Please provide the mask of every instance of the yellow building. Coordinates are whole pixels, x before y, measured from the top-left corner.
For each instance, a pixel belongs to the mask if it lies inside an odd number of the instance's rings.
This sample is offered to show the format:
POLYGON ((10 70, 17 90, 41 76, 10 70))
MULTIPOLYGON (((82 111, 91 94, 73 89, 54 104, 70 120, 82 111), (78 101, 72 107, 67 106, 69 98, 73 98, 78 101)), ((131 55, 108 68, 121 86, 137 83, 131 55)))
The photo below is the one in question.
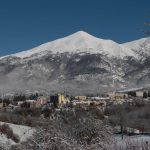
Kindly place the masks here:
POLYGON ((60 94, 58 94, 58 103, 61 104, 66 104, 65 97, 64 95, 60 94))
POLYGON ((58 105, 59 107, 61 105, 65 105, 71 101, 67 98, 64 98, 66 97, 62 94, 57 94, 59 95, 54 95, 50 97, 50 101, 56 106, 58 105))

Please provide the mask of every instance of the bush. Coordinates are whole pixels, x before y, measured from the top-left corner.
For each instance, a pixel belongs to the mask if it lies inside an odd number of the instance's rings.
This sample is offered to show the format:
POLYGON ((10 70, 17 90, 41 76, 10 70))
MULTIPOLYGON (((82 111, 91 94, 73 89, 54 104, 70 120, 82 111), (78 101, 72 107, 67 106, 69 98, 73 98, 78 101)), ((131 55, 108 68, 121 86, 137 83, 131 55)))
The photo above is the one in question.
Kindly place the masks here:
POLYGON ((13 134, 12 139, 14 141, 17 143, 19 143, 20 140, 18 135, 17 134, 13 134))
POLYGON ((42 112, 45 118, 51 117, 50 116, 52 112, 52 110, 48 108, 45 108, 42 112))
POLYGON ((22 109, 15 110, 15 114, 25 116, 31 115, 29 116, 37 117, 41 115, 41 109, 39 108, 20 108, 22 109))
POLYGON ((13 133, 13 131, 11 127, 8 127, 10 126, 6 124, 2 124, 0 127, 0 132, 5 135, 7 135, 5 136, 9 139, 11 139, 15 142, 18 143, 19 141, 19 136, 13 133))

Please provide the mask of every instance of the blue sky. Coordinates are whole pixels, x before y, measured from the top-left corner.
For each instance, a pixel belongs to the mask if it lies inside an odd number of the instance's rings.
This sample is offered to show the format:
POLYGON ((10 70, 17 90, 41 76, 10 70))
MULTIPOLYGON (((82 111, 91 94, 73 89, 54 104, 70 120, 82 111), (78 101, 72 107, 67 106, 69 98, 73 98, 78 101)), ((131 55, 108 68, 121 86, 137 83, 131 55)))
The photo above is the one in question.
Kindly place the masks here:
POLYGON ((150 0, 0 0, 0 56, 18 52, 24 50, 26 50, 39 45, 46 42, 68 35, 80 30, 83 30, 97 37, 107 39, 111 39, 117 42, 121 43, 129 41, 138 39, 144 37, 144 21, 150 21, 150 0))

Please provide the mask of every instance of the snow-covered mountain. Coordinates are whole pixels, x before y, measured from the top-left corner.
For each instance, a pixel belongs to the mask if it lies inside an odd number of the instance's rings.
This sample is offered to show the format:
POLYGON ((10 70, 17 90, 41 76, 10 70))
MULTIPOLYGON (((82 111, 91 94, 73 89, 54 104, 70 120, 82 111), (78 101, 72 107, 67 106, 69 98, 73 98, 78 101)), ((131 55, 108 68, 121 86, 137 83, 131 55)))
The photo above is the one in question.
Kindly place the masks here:
POLYGON ((145 58, 150 56, 150 37, 146 38, 144 38, 130 42, 122 44, 122 45, 128 49, 132 50, 135 54, 134 58, 135 57, 138 57, 136 58, 143 60, 141 59, 145 59, 145 58))
POLYGON ((93 54, 100 53, 109 54, 107 55, 112 56, 119 57, 117 56, 123 57, 127 55, 134 55, 133 51, 132 51, 129 49, 127 49, 121 45, 111 40, 106 40, 98 38, 95 37, 83 31, 80 31, 64 38, 59 39, 54 41, 43 44, 37 47, 30 50, 21 52, 13 55, 11 56, 16 56, 22 58, 29 57, 35 54, 40 54, 48 52, 51 52, 52 54, 68 52, 71 53, 88 52, 93 54))
POLYGON ((95 37, 83 31, 79 31, 71 35, 39 46, 29 50, 17 53, 12 55, 6 56, 0 58, 0 91, 15 92, 28 90, 44 90, 50 92, 67 92, 75 94, 98 93, 104 91, 111 90, 115 88, 119 88, 127 86, 135 86, 143 84, 149 83, 150 71, 149 65, 150 63, 150 38, 146 38, 131 42, 123 44, 119 44, 111 40, 106 40, 95 37))

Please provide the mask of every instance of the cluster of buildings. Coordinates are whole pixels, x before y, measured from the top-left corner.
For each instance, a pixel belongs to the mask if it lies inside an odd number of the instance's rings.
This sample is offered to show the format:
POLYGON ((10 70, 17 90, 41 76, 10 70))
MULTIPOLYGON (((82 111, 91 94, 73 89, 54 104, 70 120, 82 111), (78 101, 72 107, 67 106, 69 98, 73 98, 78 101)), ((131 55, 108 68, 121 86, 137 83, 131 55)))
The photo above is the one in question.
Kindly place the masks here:
POLYGON ((134 102, 132 101, 136 99, 143 100, 150 100, 150 90, 146 88, 131 88, 133 89, 129 89, 120 91, 115 91, 111 93, 109 93, 109 97, 111 102, 113 102, 115 104, 121 104, 125 102, 134 102))
POLYGON ((148 98, 150 96, 150 92, 149 89, 143 88, 136 89, 138 88, 136 88, 134 89, 135 88, 121 91, 116 91, 109 94, 110 99, 113 100, 117 100, 126 99, 134 97, 141 98, 148 98))
POLYGON ((107 102, 106 101, 110 99, 107 97, 94 97, 80 96, 75 96, 73 100, 71 102, 72 106, 75 107, 85 107, 83 108, 88 107, 94 107, 99 108, 103 110, 107 107, 106 106, 107 102))
POLYGON ((3 108, 13 109, 24 108, 34 108, 51 107, 60 108, 69 106, 72 107, 83 107, 81 108, 90 107, 95 107, 104 109, 106 106, 106 100, 109 100, 108 96, 107 98, 97 97, 80 96, 76 96, 72 97, 66 96, 62 94, 56 94, 48 97, 44 96, 40 96, 33 100, 32 99, 21 101, 13 102, 12 100, 11 103, 9 105, 5 105, 5 102, 0 103, 0 107, 3 108))
MULTIPOLYGON (((33 108, 40 108, 45 106, 47 107, 51 107, 60 108, 65 106, 65 107, 69 106, 74 107, 95 107, 100 108, 103 110, 105 109, 106 105, 110 103, 117 104, 121 104, 126 101, 128 101, 128 102, 134 98, 132 97, 140 98, 142 99, 150 97, 150 93, 148 89, 142 88, 144 89, 130 89, 122 91, 117 91, 110 93, 107 94, 103 97, 98 97, 100 96, 95 97, 81 96, 82 95, 72 97, 66 96, 62 94, 57 94, 46 97, 44 96, 39 96, 34 100, 17 101, 14 105, 14 103, 11 103, 6 107, 11 108, 33 108)), ((4 107, 5 102, 1 102, 3 103, 0 103, 0 108, 4 107)))
POLYGON ((37 97, 37 99, 33 100, 18 101, 16 106, 20 108, 34 108, 49 107, 53 107, 51 106, 57 107, 61 107, 70 103, 70 102, 69 98, 66 97, 62 94, 57 94, 55 95, 51 95, 50 97, 42 96, 37 97))

